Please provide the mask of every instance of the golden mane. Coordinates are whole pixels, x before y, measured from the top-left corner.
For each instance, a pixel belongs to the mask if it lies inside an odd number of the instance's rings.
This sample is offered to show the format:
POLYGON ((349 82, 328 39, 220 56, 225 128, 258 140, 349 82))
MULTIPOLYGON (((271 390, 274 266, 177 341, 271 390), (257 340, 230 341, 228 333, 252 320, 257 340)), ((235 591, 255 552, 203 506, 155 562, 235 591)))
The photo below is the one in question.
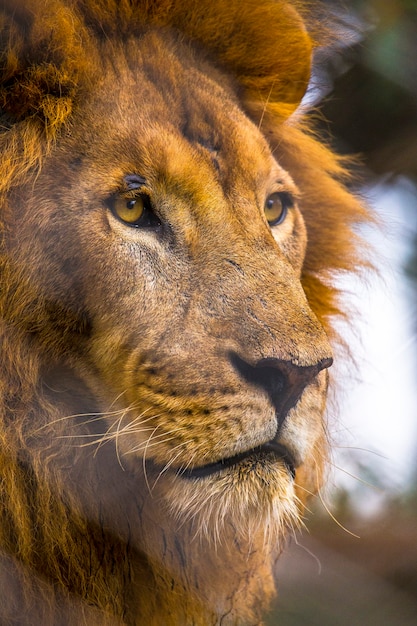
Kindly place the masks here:
MULTIPOLYGON (((354 272, 364 263, 356 226, 370 219, 367 210, 343 185, 350 178, 343 161, 319 141, 299 106, 308 85, 312 55, 320 29, 312 3, 275 0, 23 0, 3 0, 0 6, 0 45, 1 63, 0 100, 0 278, 0 338, 1 346, 0 415, 0 499, 3 509, 0 520, 0 585, 5 580, 1 569, 9 571, 13 590, 0 613, 12 622, 23 606, 32 606, 25 593, 38 597, 33 605, 32 619, 61 624, 71 607, 72 623, 104 624, 135 623, 124 607, 129 604, 138 610, 126 584, 134 566, 157 585, 155 571, 145 564, 131 540, 132 528, 118 509, 121 500, 132 501, 133 483, 103 445, 95 456, 83 457, 84 448, 72 448, 64 402, 57 408, 42 380, 45 352, 35 349, 33 338, 27 331, 27 319, 40 315, 46 304, 35 299, 22 269, 16 288, 16 268, 9 268, 7 237, 14 214, 13 199, 17 190, 35 182, 61 134, 70 131, 74 114, 94 89, 102 43, 116 46, 120 40, 139 39, 151 29, 179 33, 182 40, 231 78, 244 111, 260 128, 279 163, 290 173, 301 194, 308 235, 307 252, 301 279, 310 306, 332 340, 338 340, 333 321, 344 313, 343 300, 336 284, 339 272, 354 272), (103 503, 112 508, 113 525, 110 529, 101 524, 103 503), (97 477, 94 485, 83 484, 84 473, 97 477), (48 421, 54 424, 53 438, 47 428, 48 421), (83 485, 75 495, 70 484, 83 485), (58 457, 60 472, 54 469, 58 457), (88 559, 88 572, 82 563, 88 559), (78 607, 78 599, 87 601, 78 607)), ((81 388, 86 400, 79 411, 87 415, 96 411, 90 391, 81 379, 73 392, 75 406, 81 388)), ((139 530, 158 546, 162 540, 152 535, 155 531, 145 512, 138 522, 139 530)), ((146 607, 142 623, 151 624, 159 600, 157 596, 146 607)), ((66 318, 67 332, 78 336, 81 321, 66 318)), ((60 344, 48 345, 49 354, 59 359, 60 344)), ((181 602, 181 595, 173 596, 173 615, 181 602)), ((197 608, 201 600, 193 597, 189 602, 197 608)), ((248 607, 247 622, 256 619, 248 607)), ((87 438, 85 423, 80 423, 81 433, 87 438)), ((267 569, 259 556, 259 569, 267 569)))

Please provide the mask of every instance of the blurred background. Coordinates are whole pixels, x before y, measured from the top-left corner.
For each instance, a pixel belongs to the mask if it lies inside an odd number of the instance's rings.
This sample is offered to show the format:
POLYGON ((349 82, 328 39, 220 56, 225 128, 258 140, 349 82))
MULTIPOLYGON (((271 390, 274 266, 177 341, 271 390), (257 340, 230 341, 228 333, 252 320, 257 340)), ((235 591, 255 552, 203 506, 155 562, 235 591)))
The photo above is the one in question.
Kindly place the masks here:
POLYGON ((328 486, 312 505, 306 531, 292 540, 278 566, 277 573, 280 596, 267 622, 268 626, 330 625, 417 626, 417 0, 357 0, 343 3, 330 0, 326 3, 334 14, 340 41, 317 54, 317 68, 307 100, 320 106, 320 132, 340 153, 360 155, 362 162, 360 192, 378 215, 381 225, 362 233, 373 246, 372 258, 378 270, 376 274, 366 274, 359 280, 344 280, 343 284, 361 318, 357 331, 341 329, 357 362, 337 374, 343 381, 343 394, 329 409, 329 420, 334 442, 334 451, 328 486))

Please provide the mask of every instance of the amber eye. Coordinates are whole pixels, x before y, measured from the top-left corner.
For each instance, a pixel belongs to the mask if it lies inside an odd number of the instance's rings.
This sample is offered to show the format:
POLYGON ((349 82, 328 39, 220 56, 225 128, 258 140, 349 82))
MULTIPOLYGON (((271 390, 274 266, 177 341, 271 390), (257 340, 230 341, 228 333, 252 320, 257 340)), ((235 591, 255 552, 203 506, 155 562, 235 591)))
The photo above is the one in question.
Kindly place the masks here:
POLYGON ((144 200, 140 197, 133 199, 125 199, 121 197, 114 200, 112 209, 115 215, 122 221, 130 225, 134 225, 142 218, 144 211, 144 200))
POLYGON ((149 196, 145 194, 139 194, 132 198, 124 198, 118 195, 111 198, 109 204, 112 213, 122 222, 129 226, 139 228, 154 227, 160 225, 160 221, 153 211, 149 196))
POLYGON ((268 196, 264 206, 264 210, 266 218, 270 226, 275 226, 281 224, 286 218, 288 211, 293 205, 292 197, 286 192, 276 192, 268 196))

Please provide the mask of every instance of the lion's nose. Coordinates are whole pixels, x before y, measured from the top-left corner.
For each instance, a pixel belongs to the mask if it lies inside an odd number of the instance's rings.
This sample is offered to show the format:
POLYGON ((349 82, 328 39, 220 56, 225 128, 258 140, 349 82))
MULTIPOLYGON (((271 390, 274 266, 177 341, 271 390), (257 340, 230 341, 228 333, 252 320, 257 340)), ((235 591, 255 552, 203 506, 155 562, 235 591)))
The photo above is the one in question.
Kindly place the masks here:
POLYGON ((238 372, 247 382, 265 390, 269 396, 276 410, 278 422, 278 427, 282 425, 288 412, 298 401, 303 391, 317 376, 319 372, 331 366, 333 362, 332 357, 326 357, 311 365, 305 366, 296 365, 291 361, 272 358, 265 358, 259 361, 254 365, 249 364, 234 352, 231 356, 231 361, 238 372))

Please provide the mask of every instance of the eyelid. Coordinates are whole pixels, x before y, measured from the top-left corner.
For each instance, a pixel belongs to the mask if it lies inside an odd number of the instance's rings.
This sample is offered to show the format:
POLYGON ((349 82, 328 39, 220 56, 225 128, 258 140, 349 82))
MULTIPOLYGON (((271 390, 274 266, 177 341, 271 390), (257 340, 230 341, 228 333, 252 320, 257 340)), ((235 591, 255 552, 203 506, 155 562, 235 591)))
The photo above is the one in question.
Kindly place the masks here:
POLYGON ((295 183, 286 171, 281 172, 279 167, 277 171, 273 172, 269 180, 269 184, 267 190, 267 195, 274 193, 287 193, 293 200, 293 204, 297 203, 300 197, 300 191, 295 183))
POLYGON ((134 200, 140 198, 149 199, 149 194, 144 191, 141 189, 132 189, 128 190, 125 190, 120 192, 116 194, 115 195, 127 200, 134 200))
POLYGON ((268 194, 267 198, 275 193, 279 195, 287 205, 289 209, 294 207, 295 201, 294 195, 289 191, 286 189, 279 189, 273 191, 269 194, 268 194))
POLYGON ((300 196, 300 192, 295 186, 290 184, 286 184, 281 181, 276 181, 268 190, 267 196, 271 195, 274 193, 284 194, 287 199, 291 200, 292 206, 298 202, 300 196))

